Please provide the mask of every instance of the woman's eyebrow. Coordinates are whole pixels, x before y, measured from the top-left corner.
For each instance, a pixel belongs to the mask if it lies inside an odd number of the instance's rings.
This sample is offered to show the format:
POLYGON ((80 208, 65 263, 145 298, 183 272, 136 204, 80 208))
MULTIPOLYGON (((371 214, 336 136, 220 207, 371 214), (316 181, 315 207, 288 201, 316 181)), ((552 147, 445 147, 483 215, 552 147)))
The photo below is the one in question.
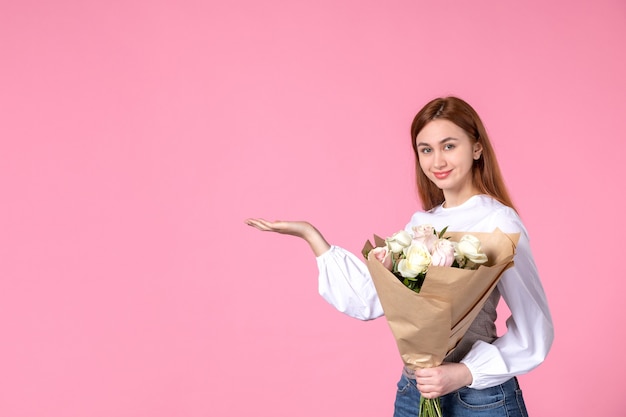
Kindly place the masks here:
MULTIPOLYGON (((447 137, 439 141, 440 145, 441 144, 451 141, 458 141, 458 139, 453 137, 447 137)), ((418 148, 420 146, 432 146, 429 144, 424 142, 421 142, 417 143, 418 148)))

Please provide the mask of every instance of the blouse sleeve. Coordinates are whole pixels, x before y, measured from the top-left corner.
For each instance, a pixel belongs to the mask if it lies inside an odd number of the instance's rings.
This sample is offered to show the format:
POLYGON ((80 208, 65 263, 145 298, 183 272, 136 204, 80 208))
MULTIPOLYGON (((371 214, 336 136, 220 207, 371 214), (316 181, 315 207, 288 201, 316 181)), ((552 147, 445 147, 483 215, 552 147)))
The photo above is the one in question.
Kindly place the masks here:
POLYGON ((528 237, 521 222, 505 222, 499 227, 506 232, 521 232, 514 260, 514 266, 506 270, 497 286, 511 313, 506 323, 507 332, 491 344, 478 340, 462 361, 470 370, 473 376, 473 383, 468 387, 480 389, 500 384, 514 376, 529 372, 544 361, 552 344, 554 336, 553 324, 546 297, 532 256, 528 237))
POLYGON ((383 311, 370 275, 365 263, 356 256, 344 249, 337 246, 333 246, 326 252, 316 258, 319 271, 319 293, 323 298, 338 310, 352 317, 362 320, 369 320, 377 318, 383 315, 383 311))

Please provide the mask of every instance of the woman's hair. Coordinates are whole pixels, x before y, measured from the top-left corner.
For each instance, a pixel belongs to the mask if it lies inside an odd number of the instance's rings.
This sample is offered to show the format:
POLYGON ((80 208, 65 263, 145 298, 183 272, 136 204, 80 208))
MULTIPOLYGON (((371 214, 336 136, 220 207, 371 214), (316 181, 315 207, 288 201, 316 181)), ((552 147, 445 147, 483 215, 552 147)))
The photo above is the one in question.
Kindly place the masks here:
POLYGON ((419 197, 425 210, 429 210, 445 201, 443 193, 433 182, 429 180, 420 167, 416 138, 420 131, 431 121, 437 119, 445 119, 462 128, 473 141, 482 145, 482 153, 480 158, 474 161, 473 168, 473 185, 483 194, 487 194, 505 205, 515 209, 506 187, 493 149, 484 126, 476 111, 466 102, 456 97, 445 97, 435 99, 426 104, 416 115, 411 126, 411 134, 412 144, 415 154, 416 177, 419 197))

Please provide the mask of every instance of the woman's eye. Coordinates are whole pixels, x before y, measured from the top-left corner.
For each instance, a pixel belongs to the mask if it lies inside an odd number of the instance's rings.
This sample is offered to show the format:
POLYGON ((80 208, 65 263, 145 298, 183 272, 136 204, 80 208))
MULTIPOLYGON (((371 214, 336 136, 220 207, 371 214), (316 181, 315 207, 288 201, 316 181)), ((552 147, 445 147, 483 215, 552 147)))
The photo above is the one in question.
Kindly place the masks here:
POLYGON ((423 147, 425 148, 421 148, 420 152, 424 154, 427 154, 431 152, 433 150, 430 148, 423 147))
POLYGON ((455 148, 455 145, 453 144, 446 144, 444 147, 445 150, 450 150, 455 148))

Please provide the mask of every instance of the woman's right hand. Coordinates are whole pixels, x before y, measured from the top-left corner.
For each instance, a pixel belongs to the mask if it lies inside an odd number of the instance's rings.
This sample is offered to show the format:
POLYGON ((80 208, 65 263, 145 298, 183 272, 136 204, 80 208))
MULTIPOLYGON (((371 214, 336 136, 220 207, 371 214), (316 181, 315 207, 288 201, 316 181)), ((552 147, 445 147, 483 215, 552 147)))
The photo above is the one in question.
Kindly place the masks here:
POLYGON ((319 256, 330 249, 330 245, 326 241, 320 232, 311 224, 305 221, 269 221, 259 218, 249 218, 245 222, 250 226, 262 231, 267 231, 295 236, 304 239, 309 244, 316 256, 319 256))

